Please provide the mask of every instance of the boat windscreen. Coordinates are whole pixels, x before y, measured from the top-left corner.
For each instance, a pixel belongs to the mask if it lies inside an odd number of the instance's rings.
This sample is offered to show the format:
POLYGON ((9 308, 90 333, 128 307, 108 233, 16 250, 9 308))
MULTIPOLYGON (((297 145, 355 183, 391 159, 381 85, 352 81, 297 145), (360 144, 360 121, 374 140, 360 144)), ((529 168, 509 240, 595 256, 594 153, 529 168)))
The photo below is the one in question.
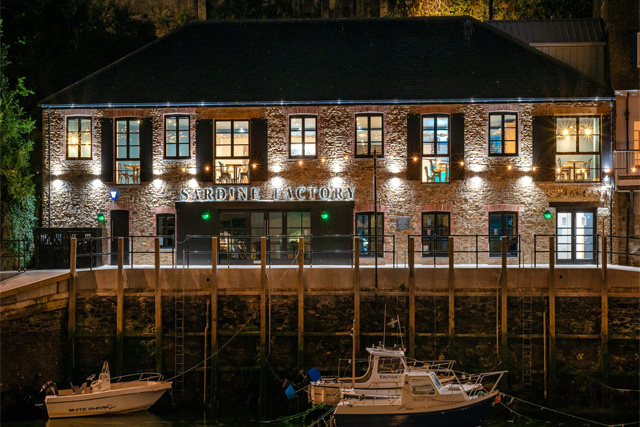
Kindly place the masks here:
POLYGON ((378 364, 378 373, 402 373, 404 369, 403 360, 400 358, 380 357, 378 364))
POLYGON ((443 386, 442 385, 435 373, 431 372, 430 375, 431 378, 435 386, 438 390, 441 390, 443 386))

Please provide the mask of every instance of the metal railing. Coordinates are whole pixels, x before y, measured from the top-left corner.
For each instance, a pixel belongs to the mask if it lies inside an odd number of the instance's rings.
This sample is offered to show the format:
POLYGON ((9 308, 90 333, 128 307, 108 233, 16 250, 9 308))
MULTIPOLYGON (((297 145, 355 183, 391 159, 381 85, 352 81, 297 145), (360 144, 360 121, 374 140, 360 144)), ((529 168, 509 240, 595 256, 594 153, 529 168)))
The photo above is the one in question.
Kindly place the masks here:
MULTIPOLYGON (((107 237, 93 237, 78 237, 77 242, 78 246, 84 246, 84 252, 77 251, 76 259, 89 258, 89 269, 105 264, 103 257, 107 257, 106 264, 117 265, 118 245, 118 240, 119 236, 107 237)), ((155 237, 162 238, 171 239, 172 245, 169 247, 161 247, 161 254, 170 254, 171 258, 171 265, 175 265, 175 257, 176 247, 174 235, 130 235, 127 237, 123 235, 124 243, 123 265, 134 267, 134 256, 144 254, 155 254, 154 241, 155 237), (136 247, 136 240, 139 245, 142 242, 149 242, 146 246, 136 247)))
POLYGON ((27 267, 27 255, 30 248, 29 242, 25 239, 4 239, 0 241, 0 270, 10 270, 25 271, 27 267))
POLYGON ((631 260, 637 261, 640 260, 640 238, 636 237, 620 236, 613 235, 608 237, 610 245, 609 253, 610 257, 610 263, 613 264, 613 256, 617 255, 619 261, 621 256, 625 258, 625 265, 628 265, 631 260), (622 247, 624 251, 619 250, 622 247))
POLYGON ((627 150, 623 151, 616 151, 614 156, 614 167, 616 180, 621 179, 640 179, 640 150, 627 150))
POLYGON ((501 246, 503 237, 507 239, 507 258, 512 260, 517 259, 519 267, 522 263, 521 234, 505 236, 483 234, 474 234, 472 235, 409 235, 408 238, 415 238, 414 254, 420 253, 422 259, 431 259, 435 267, 438 259, 448 259, 450 255, 449 240, 453 237, 454 247, 452 252, 455 260, 455 256, 459 254, 465 254, 475 262, 476 267, 480 264, 480 260, 486 261, 500 259, 502 255, 502 251, 501 246))

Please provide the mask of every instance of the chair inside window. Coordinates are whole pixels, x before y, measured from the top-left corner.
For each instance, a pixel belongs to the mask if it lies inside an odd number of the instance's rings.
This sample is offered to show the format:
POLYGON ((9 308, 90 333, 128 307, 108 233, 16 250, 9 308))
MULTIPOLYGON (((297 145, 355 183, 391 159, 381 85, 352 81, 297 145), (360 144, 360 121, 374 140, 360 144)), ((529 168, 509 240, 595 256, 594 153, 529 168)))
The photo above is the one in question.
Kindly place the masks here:
POLYGON ((576 179, 585 180, 590 180, 590 173, 592 158, 589 158, 587 162, 586 161, 586 166, 583 162, 583 168, 581 168, 575 172, 576 176, 576 179))
POLYGON ((556 179, 559 181, 568 181, 571 174, 571 172, 570 168, 566 167, 563 166, 560 158, 557 159, 557 164, 556 179))
POLYGON ((228 172, 228 167, 224 164, 222 162, 218 161, 220 172, 220 182, 226 182, 224 183, 232 182, 233 180, 230 172, 228 172))
POLYGON ((435 182, 434 171, 433 163, 432 160, 426 160, 427 164, 424 168, 426 174, 427 180, 425 181, 430 182, 435 182))

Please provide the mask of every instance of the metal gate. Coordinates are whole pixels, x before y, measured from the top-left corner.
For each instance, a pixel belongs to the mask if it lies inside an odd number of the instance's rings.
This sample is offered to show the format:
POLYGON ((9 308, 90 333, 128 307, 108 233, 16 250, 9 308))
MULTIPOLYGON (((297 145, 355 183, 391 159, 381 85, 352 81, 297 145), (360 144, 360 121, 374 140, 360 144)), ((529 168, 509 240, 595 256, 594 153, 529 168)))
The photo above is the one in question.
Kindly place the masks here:
MULTIPOLYGON (((35 259, 35 269, 68 269, 69 265, 71 237, 79 238, 98 237, 102 236, 101 228, 37 228, 34 233, 35 259)), ((88 240, 79 240, 77 250, 78 255, 102 252, 101 249, 101 240, 94 241, 88 240)), ((96 267, 102 265, 101 257, 77 257, 77 268, 83 268, 96 267)))

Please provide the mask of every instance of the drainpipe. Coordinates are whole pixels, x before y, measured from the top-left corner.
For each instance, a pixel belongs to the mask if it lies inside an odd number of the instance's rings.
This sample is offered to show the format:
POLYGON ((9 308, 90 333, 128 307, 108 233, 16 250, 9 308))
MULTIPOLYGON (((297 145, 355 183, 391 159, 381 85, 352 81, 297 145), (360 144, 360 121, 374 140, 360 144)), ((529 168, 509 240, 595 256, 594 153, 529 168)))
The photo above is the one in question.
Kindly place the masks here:
MULTIPOLYGON (((611 188, 610 192, 609 215, 609 234, 610 236, 609 241, 609 245, 610 263, 613 263, 613 201, 615 186, 614 178, 616 173, 611 173, 611 188)), ((610 136, 610 141, 606 142, 610 145, 610 152, 613 156, 613 134, 612 132, 614 124, 614 106, 613 102, 610 102, 610 121, 611 125, 610 136)), ((602 261, 606 264, 606 259, 602 261)), ((616 165, 612 164, 613 168, 616 165)), ((603 232, 604 235, 604 229, 603 232)))
POLYGON ((47 133, 48 169, 48 227, 51 228, 51 176, 52 172, 51 167, 51 153, 50 130, 50 121, 51 123, 50 114, 50 108, 47 108, 47 117, 48 121, 47 126, 48 128, 47 133))
POLYGON ((493 20, 493 0, 489 0, 489 20, 493 20))
MULTIPOLYGON (((633 206, 634 200, 634 192, 633 190, 629 192, 629 205, 627 206, 626 213, 627 218, 626 229, 625 250, 625 263, 628 264, 629 262, 629 238, 633 229, 632 226, 632 222, 634 218, 633 206)), ((630 151, 629 138, 629 118, 630 114, 629 109, 629 93, 627 90, 626 99, 625 119, 626 123, 626 149, 630 151)))

